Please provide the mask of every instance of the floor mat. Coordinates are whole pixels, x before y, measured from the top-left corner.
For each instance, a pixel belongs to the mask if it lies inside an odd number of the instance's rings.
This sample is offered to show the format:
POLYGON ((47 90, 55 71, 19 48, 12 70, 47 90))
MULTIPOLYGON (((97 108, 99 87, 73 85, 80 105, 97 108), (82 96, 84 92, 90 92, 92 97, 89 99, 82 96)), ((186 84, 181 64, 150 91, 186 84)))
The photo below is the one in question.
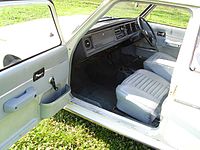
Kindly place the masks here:
POLYGON ((90 86, 84 87, 86 88, 80 90, 79 95, 83 96, 81 97, 86 97, 88 98, 84 100, 94 104, 95 105, 100 105, 102 108, 112 111, 113 109, 116 105, 116 101, 115 88, 107 88, 100 85, 94 84, 90 84, 90 86))
POLYGON ((76 74, 72 76, 73 85, 72 88, 73 94, 76 94, 80 99, 84 99, 86 102, 91 103, 97 106, 99 106, 107 110, 112 111, 116 106, 117 101, 116 94, 116 87, 123 82, 126 78, 132 74, 137 70, 143 68, 143 62, 144 60, 136 56, 123 55, 118 50, 118 52, 110 54, 111 53, 107 54, 95 56, 80 64, 75 67, 73 73, 74 74, 76 74))

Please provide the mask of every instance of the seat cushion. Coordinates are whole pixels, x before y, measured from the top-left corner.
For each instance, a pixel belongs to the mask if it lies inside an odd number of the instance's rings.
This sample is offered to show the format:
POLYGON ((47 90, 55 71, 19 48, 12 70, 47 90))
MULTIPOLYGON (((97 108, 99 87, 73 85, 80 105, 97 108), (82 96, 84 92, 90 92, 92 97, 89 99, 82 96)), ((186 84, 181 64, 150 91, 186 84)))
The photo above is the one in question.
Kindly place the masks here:
POLYGON ((156 53, 147 59, 144 63, 144 68, 148 70, 152 71, 157 74, 164 78, 168 81, 170 82, 171 80, 172 75, 174 67, 175 67, 176 58, 173 57, 167 54, 159 52, 156 53))
POLYGON ((169 88, 169 82, 152 72, 142 69, 137 71, 126 79, 116 88, 117 104, 117 108, 122 111, 135 118, 145 123, 149 124, 153 122, 153 120, 159 116, 161 110, 161 106, 164 100, 168 94, 169 88))

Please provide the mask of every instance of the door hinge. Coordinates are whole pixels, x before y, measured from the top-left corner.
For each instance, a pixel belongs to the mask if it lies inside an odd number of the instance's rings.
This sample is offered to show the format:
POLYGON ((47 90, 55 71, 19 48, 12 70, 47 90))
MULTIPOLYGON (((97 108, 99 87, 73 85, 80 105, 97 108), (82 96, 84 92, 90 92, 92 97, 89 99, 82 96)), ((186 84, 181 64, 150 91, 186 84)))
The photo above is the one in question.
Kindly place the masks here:
POLYGON ((174 90, 171 90, 170 94, 171 96, 175 96, 175 95, 177 91, 177 86, 178 88, 177 84, 173 89, 174 90))

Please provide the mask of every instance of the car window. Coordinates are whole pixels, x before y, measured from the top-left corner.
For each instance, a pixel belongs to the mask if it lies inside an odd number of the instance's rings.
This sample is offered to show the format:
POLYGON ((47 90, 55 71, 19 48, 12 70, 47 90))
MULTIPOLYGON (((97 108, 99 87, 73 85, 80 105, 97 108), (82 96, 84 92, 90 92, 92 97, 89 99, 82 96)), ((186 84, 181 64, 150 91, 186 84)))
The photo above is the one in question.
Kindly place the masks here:
POLYGON ((81 26, 81 25, 98 7, 101 4, 102 0, 55 0, 53 1, 56 9, 57 14, 59 17, 59 22, 63 36, 64 36, 65 41, 68 41, 70 38, 71 33, 72 33, 81 26))
POLYGON ((0 8, 0 65, 0 70, 7 66, 12 65, 20 61, 28 58, 44 51, 52 48, 56 46, 60 45, 61 42, 52 17, 49 7, 45 5, 34 4, 32 5, 5 7, 0 8))
POLYGON ((156 7, 146 18, 147 21, 153 22, 161 24, 183 28, 186 28, 188 23, 191 16, 190 12, 186 9, 174 7, 164 6, 156 6, 156 7))
POLYGON ((135 18, 139 16, 145 9, 149 4, 145 4, 132 2, 120 2, 116 4, 111 10, 107 12, 105 16, 107 17, 120 18, 135 18))

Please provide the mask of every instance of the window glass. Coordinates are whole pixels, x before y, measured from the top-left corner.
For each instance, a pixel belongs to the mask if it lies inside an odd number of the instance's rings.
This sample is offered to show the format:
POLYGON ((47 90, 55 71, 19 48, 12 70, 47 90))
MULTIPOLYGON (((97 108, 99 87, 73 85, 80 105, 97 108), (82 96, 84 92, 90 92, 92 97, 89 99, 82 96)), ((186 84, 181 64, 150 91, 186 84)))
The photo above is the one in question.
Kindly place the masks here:
POLYGON ((132 2, 121 2, 117 3, 105 16, 107 17, 120 18, 135 18, 139 16, 145 9, 149 4, 145 4, 132 2))
POLYGON ((45 5, 27 5, 23 6, 4 7, 0 8, 0 65, 0 69, 1 69, 12 64, 28 58, 44 51, 52 48, 60 44, 60 40, 53 20, 49 7, 45 5))
POLYGON ((156 8, 147 16, 146 20, 148 20, 148 21, 166 25, 178 27, 182 28, 186 28, 191 15, 189 11, 186 9, 174 7, 164 6, 156 6, 156 8))
POLYGON ((55 8, 56 6, 56 11, 59 17, 59 21, 63 36, 64 36, 65 41, 68 41, 70 37, 71 33, 77 29, 97 8, 100 4, 101 4, 102 0, 54 0, 55 8))

